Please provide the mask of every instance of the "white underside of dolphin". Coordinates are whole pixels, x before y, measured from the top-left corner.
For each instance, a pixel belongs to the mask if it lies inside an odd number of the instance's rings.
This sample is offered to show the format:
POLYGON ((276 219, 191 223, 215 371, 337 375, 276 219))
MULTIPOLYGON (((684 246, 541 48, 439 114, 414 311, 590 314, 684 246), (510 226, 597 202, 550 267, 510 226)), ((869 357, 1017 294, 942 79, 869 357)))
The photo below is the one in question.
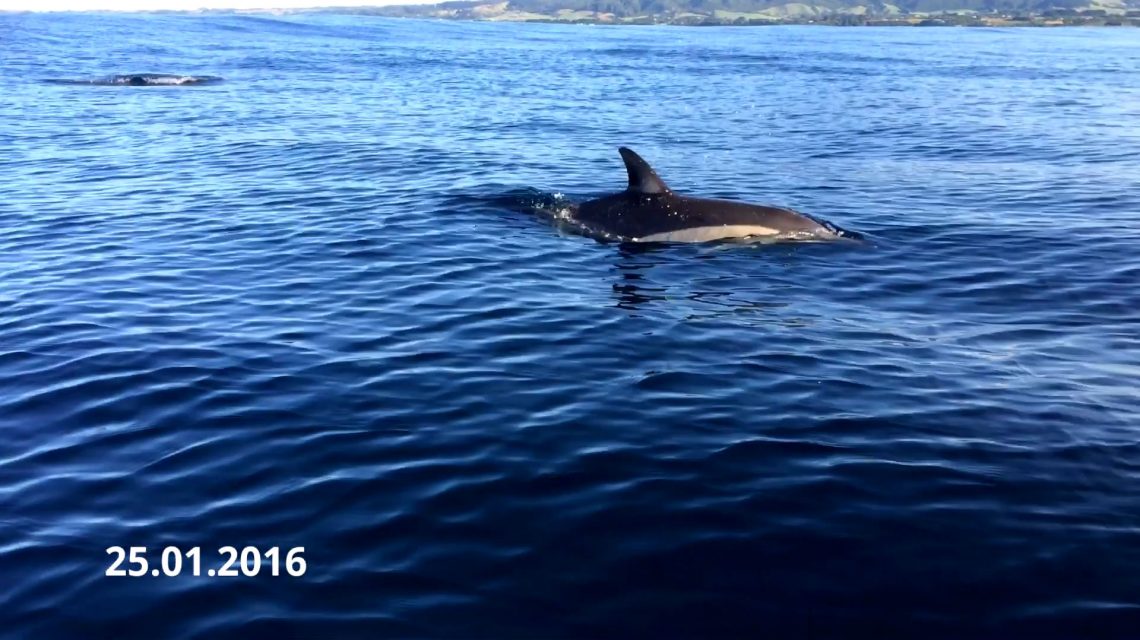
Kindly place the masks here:
POLYGON ((705 242, 726 239, 749 237, 778 236, 780 231, 769 227, 754 225, 722 225, 720 226, 696 227, 674 231, 658 233, 630 239, 635 242, 705 242))

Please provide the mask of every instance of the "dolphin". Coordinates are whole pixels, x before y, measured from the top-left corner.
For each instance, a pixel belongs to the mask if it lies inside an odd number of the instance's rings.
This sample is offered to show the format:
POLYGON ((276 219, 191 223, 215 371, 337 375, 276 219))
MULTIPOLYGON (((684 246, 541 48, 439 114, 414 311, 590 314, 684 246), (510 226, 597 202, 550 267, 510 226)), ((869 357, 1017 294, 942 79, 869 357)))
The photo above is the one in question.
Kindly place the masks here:
POLYGON ((828 240, 860 237, 830 223, 789 209, 756 205, 736 201, 695 198, 674 193, 643 158, 627 147, 619 147, 628 175, 628 187, 622 192, 581 203, 570 215, 571 219, 590 233, 629 242, 702 242, 723 239, 757 237, 781 240, 828 240))
POLYGON ((131 86, 172 86, 193 85, 214 83, 222 81, 222 77, 212 76, 196 76, 154 73, 141 73, 137 74, 123 74, 107 76, 93 79, 46 79, 42 81, 50 84, 112 86, 122 85, 131 86))
POLYGON ((214 76, 196 76, 154 73, 142 73, 140 74, 116 75, 101 82, 109 84, 123 84, 133 86, 168 86, 202 84, 216 82, 222 79, 214 76))

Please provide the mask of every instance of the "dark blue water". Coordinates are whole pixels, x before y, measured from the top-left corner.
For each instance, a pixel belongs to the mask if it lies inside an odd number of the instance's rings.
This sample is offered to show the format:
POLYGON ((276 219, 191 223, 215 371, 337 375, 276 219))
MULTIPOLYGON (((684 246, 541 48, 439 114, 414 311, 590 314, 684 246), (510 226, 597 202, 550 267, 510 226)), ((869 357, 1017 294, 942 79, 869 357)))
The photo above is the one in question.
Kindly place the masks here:
POLYGON ((1133 637, 1140 621, 1140 30, 772 29, 619 28, 397 21, 366 17, 0 15, 0 633, 6 637, 248 638, 253 637, 802 637, 814 634, 944 637, 1133 637), (676 191, 791 206, 867 235, 867 244, 621 246, 573 235, 538 211, 623 188, 620 143, 644 154, 676 191), (153 568, 165 547, 201 548, 203 570, 220 567, 222 546, 304 548, 305 575, 108 577, 110 546, 143 546, 153 568), (92 86, 42 82, 140 73, 223 76, 224 82, 195 86, 92 86))

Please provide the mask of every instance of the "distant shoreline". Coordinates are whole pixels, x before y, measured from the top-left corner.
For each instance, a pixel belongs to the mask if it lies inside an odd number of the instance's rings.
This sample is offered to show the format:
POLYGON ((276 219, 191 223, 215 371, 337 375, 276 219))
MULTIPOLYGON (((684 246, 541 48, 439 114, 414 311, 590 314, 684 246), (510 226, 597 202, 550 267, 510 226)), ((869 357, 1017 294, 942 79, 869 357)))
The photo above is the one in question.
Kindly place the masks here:
POLYGON ((440 15, 425 10, 431 6, 416 5, 365 10, 347 10, 325 9, 314 12, 333 14, 366 15, 408 19, 429 19, 462 22, 537 23, 622 26, 647 26, 658 25, 691 27, 732 26, 738 27, 798 25, 854 27, 971 27, 980 28, 1035 27, 1039 28, 1072 27, 1140 27, 1140 11, 1130 11, 1128 15, 1100 15, 1061 10, 1045 14, 969 13, 880 15, 863 15, 840 13, 819 16, 747 17, 689 13, 678 16, 638 16, 634 17, 598 16, 583 16, 581 12, 563 12, 559 15, 517 12, 516 16, 508 12, 492 16, 440 15))
POLYGON ((555 15, 516 11, 503 11, 490 14, 440 10, 438 5, 389 5, 376 7, 339 7, 181 10, 177 9, 131 10, 49 10, 39 11, 0 9, 0 15, 30 13, 39 14, 82 13, 222 15, 299 15, 304 14, 349 15, 462 22, 563 24, 615 26, 752 27, 798 25, 852 27, 962 27, 987 28, 1031 27, 1044 28, 1067 27, 1140 27, 1140 10, 1131 10, 1121 14, 1108 14, 1103 11, 1071 10, 1052 10, 1044 13, 980 12, 917 13, 878 15, 839 13, 811 16, 780 16, 753 14, 718 15, 726 12, 699 13, 689 12, 678 15, 618 16, 560 9, 555 15))
POLYGON ((460 22, 554 24, 575 24, 585 26, 665 26, 688 27, 762 27, 785 26, 852 27, 926 27, 1009 28, 1116 27, 1140 27, 1140 21, 1119 23, 1100 22, 1058 23, 1039 21, 1007 22, 984 22, 965 24, 944 23, 936 21, 874 19, 859 23, 845 23, 838 20, 819 19, 815 20, 777 20, 736 23, 731 21, 675 22, 665 20, 657 22, 611 21, 569 21, 556 19, 496 20, 461 19, 409 16, 398 19, 416 20, 421 19, 460 22))
POLYGON ((922 27, 950 26, 993 27, 1140 26, 1140 0, 1064 0, 1093 3, 1088 6, 1060 8, 1001 8, 1001 4, 1011 5, 1012 0, 985 0, 991 7, 979 8, 976 0, 927 0, 932 9, 918 12, 915 1, 828 0, 826 7, 809 0, 776 4, 782 0, 610 0, 604 2, 587 2, 583 0, 451 0, 435 4, 405 5, 378 7, 328 7, 323 11, 361 15, 487 22, 524 22, 595 25, 756 26, 791 25, 922 27))

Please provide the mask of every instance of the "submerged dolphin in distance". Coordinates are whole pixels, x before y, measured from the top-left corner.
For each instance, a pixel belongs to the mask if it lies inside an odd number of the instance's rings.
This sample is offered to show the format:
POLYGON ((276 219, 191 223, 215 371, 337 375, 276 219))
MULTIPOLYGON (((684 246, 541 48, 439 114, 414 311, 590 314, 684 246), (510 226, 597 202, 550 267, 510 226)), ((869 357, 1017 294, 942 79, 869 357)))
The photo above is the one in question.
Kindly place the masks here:
POLYGON ((203 84, 220 81, 221 78, 210 76, 198 76, 152 73, 142 73, 140 74, 116 75, 104 80, 108 84, 123 84, 133 86, 173 86, 203 84))
POLYGON ((695 198, 676 194, 669 189, 647 162, 629 148, 619 147, 630 181, 624 192, 581 203, 570 217, 589 232, 625 241, 640 242, 700 242, 731 238, 762 237, 781 240, 828 240, 860 237, 834 225, 788 209, 754 205, 736 201, 695 198))
POLYGON ((222 81, 222 78, 214 76, 199 76, 153 73, 139 73, 137 74, 122 74, 90 79, 47 79, 43 81, 52 84, 73 85, 128 86, 176 86, 210 84, 222 81))

